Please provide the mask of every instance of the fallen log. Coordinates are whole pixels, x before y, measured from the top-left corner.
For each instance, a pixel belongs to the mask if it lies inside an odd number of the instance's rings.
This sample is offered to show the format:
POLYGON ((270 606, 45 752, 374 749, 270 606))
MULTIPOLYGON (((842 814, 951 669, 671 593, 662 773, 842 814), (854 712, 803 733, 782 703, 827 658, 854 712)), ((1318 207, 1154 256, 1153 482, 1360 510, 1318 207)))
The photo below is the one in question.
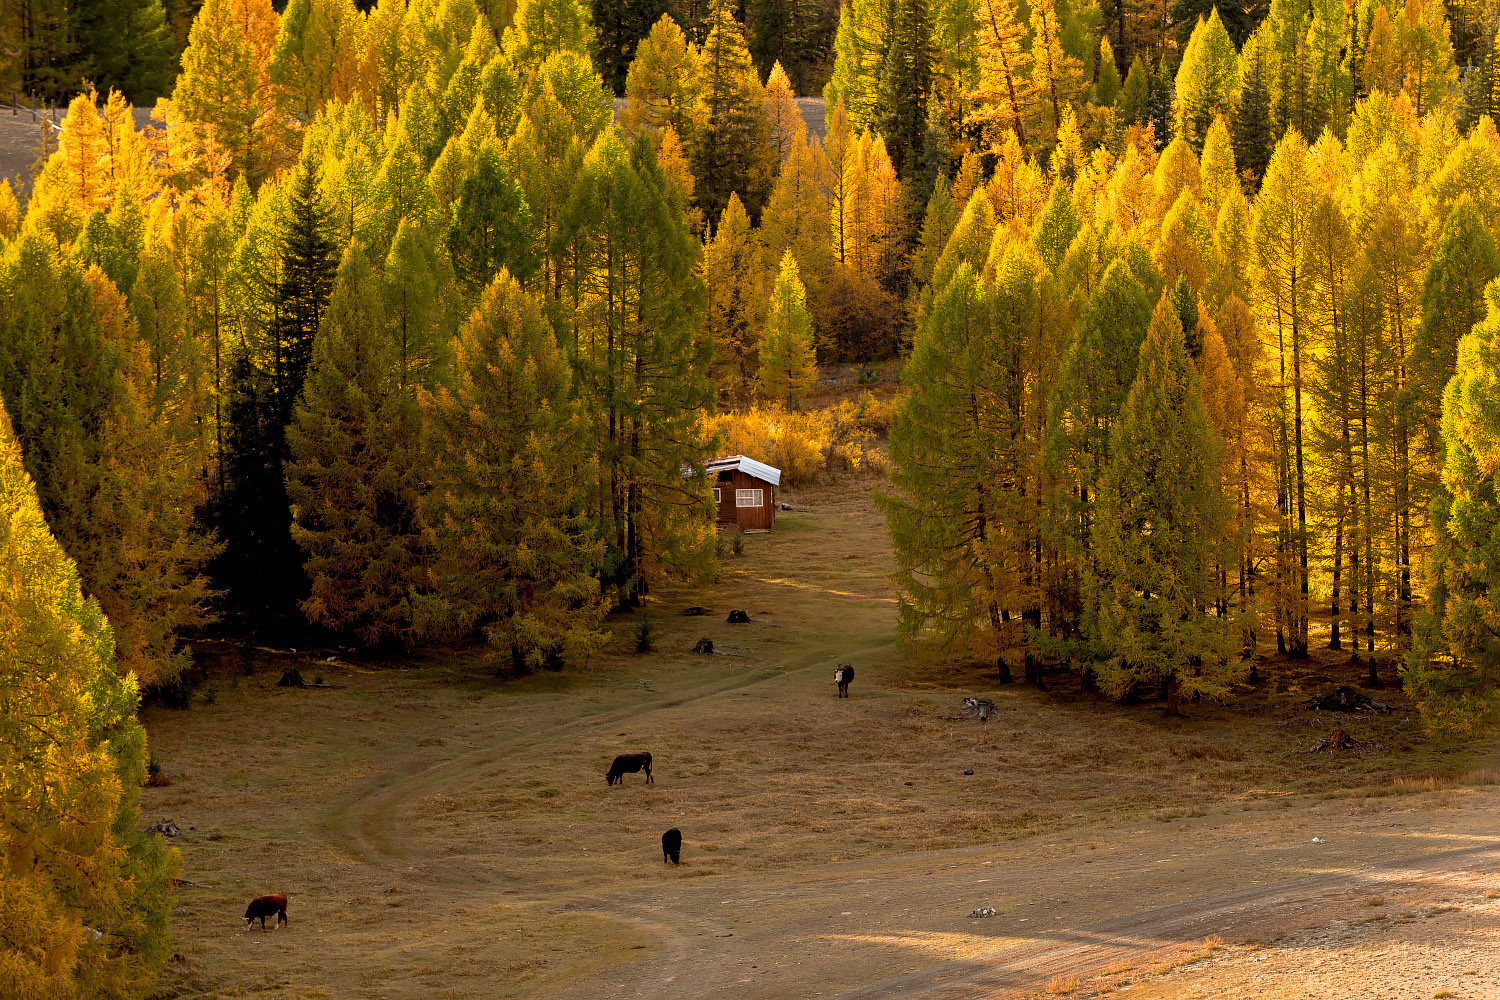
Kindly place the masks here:
POLYGON ((1307 709, 1335 712, 1375 711, 1388 715, 1399 706, 1375 701, 1366 695, 1347 685, 1340 685, 1331 692, 1309 699, 1306 705, 1307 709))

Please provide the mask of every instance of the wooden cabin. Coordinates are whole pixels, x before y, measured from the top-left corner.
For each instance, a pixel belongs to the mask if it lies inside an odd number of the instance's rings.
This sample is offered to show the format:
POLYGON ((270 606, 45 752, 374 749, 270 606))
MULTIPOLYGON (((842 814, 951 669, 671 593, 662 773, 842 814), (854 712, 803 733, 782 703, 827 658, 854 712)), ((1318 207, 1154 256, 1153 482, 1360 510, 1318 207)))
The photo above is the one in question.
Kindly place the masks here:
POLYGON ((776 503, 776 490, 781 478, 780 470, 746 457, 737 455, 714 459, 704 465, 705 471, 715 483, 713 491, 717 509, 717 524, 723 528, 735 527, 743 531, 770 531, 774 526, 776 503))

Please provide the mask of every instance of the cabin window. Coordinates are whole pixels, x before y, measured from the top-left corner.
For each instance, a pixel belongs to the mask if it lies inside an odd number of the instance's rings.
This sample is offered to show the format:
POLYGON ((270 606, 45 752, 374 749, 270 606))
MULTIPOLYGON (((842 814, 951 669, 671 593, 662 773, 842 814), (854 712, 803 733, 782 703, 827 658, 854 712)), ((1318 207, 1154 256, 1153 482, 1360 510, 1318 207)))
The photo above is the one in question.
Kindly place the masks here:
POLYGON ((736 493, 736 507, 758 507, 763 506, 765 492, 761 489, 738 489, 736 493))
POLYGON ((718 488, 713 488, 713 497, 715 504, 721 503, 721 490, 718 488))

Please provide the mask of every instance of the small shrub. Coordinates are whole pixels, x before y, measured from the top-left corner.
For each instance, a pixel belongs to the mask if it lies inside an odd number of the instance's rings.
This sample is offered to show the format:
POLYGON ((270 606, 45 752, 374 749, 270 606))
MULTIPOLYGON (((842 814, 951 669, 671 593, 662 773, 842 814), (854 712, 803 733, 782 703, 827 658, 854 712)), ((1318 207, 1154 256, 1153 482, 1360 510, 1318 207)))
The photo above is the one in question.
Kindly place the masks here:
POLYGON ((636 653, 647 653, 652 651, 654 647, 655 631, 649 615, 645 615, 638 624, 636 630, 636 653))
POLYGON ((1080 985, 1080 978, 1075 975, 1068 976, 1056 975, 1050 980, 1046 989, 1048 994, 1057 995, 1066 994, 1076 991, 1080 985))
POLYGON ((316 685, 322 685, 324 682, 324 676, 320 674, 316 674, 313 683, 316 685))
POLYGON ((153 752, 148 758, 145 785, 152 787, 162 787, 170 784, 170 780, 164 775, 161 763, 153 752))
POLYGON ((737 557, 743 555, 745 548, 745 541, 743 532, 736 532, 730 540, 729 549, 731 554, 737 557))

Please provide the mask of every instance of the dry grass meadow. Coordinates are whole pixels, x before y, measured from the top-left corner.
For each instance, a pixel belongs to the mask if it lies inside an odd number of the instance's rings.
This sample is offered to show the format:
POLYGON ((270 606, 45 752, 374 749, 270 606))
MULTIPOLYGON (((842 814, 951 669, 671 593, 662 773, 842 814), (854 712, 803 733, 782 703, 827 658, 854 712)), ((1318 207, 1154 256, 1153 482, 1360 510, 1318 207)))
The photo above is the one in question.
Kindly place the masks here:
MULTIPOLYGON (((1264 683, 1222 706, 1188 705, 1186 718, 1166 720, 1156 706, 1119 707, 1079 692, 1073 679, 1055 676, 1046 692, 997 684, 992 667, 909 667, 895 651, 891 550, 867 480, 791 493, 802 512, 782 514, 774 533, 754 535, 712 588, 660 594, 650 610, 657 650, 633 652, 639 614, 613 620, 611 645, 588 663, 523 678, 497 679, 475 652, 430 653, 408 663, 323 661, 328 653, 259 650, 241 665, 230 655, 186 711, 150 708, 144 716, 169 785, 144 790, 145 818, 177 821, 184 878, 210 887, 182 889, 174 925, 177 954, 160 997, 825 997, 1078 927, 1237 888, 1476 842, 1493 799, 1489 750, 1430 741, 1410 712, 1346 720, 1345 728, 1381 752, 1296 754, 1328 733, 1335 721, 1300 709, 1310 692, 1357 680, 1353 666, 1263 664, 1264 683), (290 893, 290 927, 274 934, 241 928, 245 900, 268 891, 290 893), (642 748, 655 755, 655 785, 634 774, 607 788, 602 775, 615 753, 642 748), (995 698, 999 714, 987 723, 947 720, 966 694, 995 698), (275 679, 290 664, 337 687, 278 690, 275 679), (672 825, 684 832, 683 865, 663 866, 658 838, 672 825), (831 670, 844 659, 857 667, 851 700, 836 700, 831 670), (736 655, 695 656, 697 638, 710 637, 736 655), (724 623, 731 608, 749 611, 751 625, 724 623), (996 907, 994 920, 968 919, 978 905, 996 907), (709 617, 682 616, 692 604, 712 609, 709 617)), ((1038 963, 1036 995, 1096 995, 1093 977, 1038 963)), ((1154 943, 1200 954, 1203 932, 1154 943)))

